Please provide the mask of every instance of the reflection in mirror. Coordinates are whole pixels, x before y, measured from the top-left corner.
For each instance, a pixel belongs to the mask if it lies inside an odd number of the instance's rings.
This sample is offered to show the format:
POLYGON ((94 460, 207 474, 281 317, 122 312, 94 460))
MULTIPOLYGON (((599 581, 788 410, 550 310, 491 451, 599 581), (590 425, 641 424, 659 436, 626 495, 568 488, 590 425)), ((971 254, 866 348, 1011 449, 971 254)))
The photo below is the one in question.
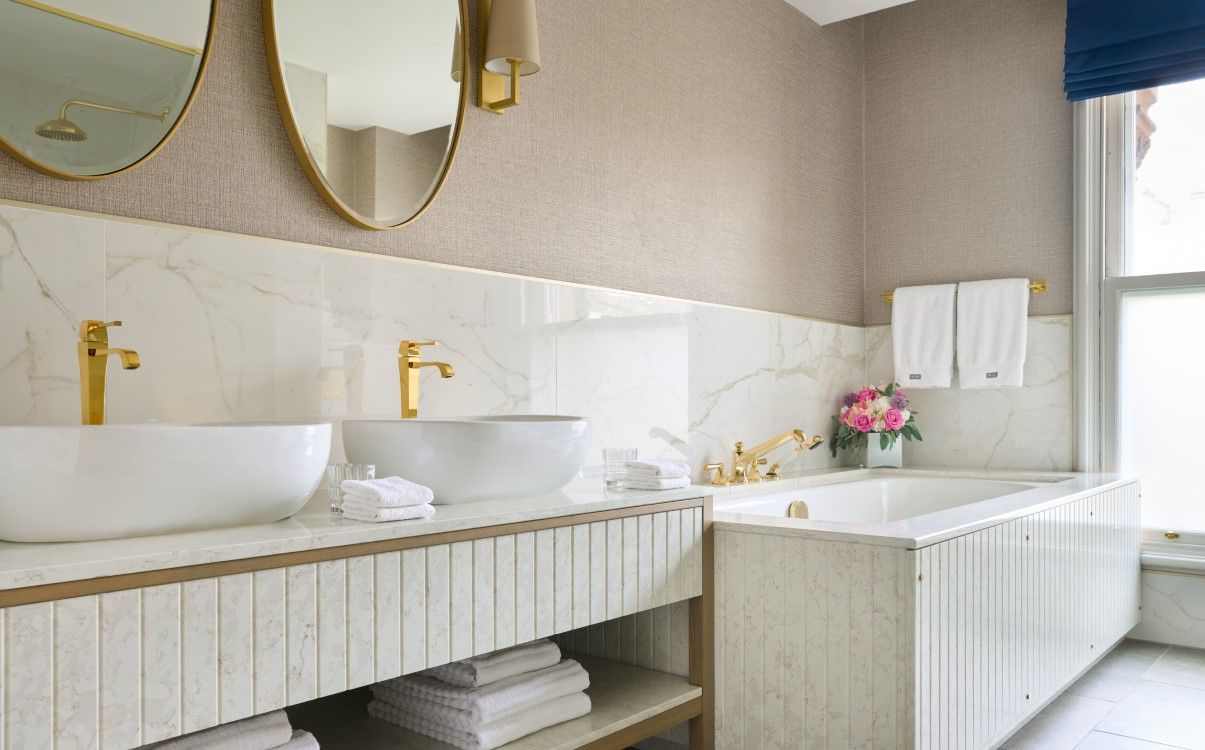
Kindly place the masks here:
POLYGON ((174 0, 170 3, 133 0, 0 0, 0 145, 26 163, 49 174, 69 178, 89 178, 120 172, 146 159, 170 136, 190 104, 203 68, 210 41, 215 3, 211 0, 174 0))
POLYGON ((338 4, 320 0, 265 1, 265 26, 269 57, 286 126, 308 174, 327 202, 349 220, 372 229, 399 226, 420 214, 438 191, 453 155, 463 110, 462 72, 465 68, 463 33, 464 6, 461 0, 350 0, 338 4))

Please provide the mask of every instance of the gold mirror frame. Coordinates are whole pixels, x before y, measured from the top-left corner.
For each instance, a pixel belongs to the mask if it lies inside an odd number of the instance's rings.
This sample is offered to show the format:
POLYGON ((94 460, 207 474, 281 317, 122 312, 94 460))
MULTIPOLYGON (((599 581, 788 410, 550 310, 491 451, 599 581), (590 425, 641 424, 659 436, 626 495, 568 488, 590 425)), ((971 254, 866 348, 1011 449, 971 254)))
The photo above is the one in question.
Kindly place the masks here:
POLYGON ((261 8, 266 56, 279 111, 290 143, 307 178, 328 206, 347 221, 362 228, 380 231, 402 227, 416 220, 427 211, 441 191, 454 162, 463 128, 470 77, 467 0, 458 0, 460 19, 462 77, 454 127, 447 156, 442 169, 426 201, 410 217, 396 224, 384 224, 372 221, 339 198, 326 178, 318 168, 306 145, 288 99, 278 41, 275 19, 276 0, 262 0, 261 8))
POLYGON ((214 43, 220 0, 210 0, 211 5, 209 22, 206 39, 196 77, 189 95, 182 108, 179 115, 160 141, 143 156, 127 166, 115 171, 93 175, 81 175, 63 171, 47 165, 25 154, 8 142, 4 137, 0 135, 0 149, 19 162, 36 171, 49 176, 72 181, 93 181, 124 174, 141 166, 155 156, 170 141, 189 114, 202 85, 211 56, 214 43))

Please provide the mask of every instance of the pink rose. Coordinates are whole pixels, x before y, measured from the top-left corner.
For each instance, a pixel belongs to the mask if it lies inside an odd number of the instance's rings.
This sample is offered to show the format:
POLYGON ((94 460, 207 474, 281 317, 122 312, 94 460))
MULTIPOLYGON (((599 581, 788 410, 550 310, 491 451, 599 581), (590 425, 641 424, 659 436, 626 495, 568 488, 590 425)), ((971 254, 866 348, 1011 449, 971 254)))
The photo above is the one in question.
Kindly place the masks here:
POLYGON ((870 413, 862 412, 855 417, 852 426, 859 431, 864 433, 868 432, 872 429, 874 421, 870 413))
POLYGON ((892 431, 900 429, 904 423, 904 418, 901 412, 896 409, 892 408, 887 410, 884 416, 884 423, 887 430, 892 431))
POLYGON ((857 392, 856 397, 856 401, 872 402, 878 398, 878 392, 872 388, 866 388, 857 392))

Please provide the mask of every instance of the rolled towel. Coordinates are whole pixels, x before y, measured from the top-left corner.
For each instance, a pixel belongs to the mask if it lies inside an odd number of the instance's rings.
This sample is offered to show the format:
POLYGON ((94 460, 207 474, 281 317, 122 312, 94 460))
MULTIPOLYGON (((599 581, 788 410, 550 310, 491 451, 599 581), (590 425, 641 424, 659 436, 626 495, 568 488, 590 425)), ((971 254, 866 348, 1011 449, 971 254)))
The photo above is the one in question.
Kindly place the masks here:
POLYGON ((373 696, 404 710, 430 716, 431 721, 441 722, 450 727, 476 729, 544 702, 582 691, 589 687, 589 675, 577 661, 567 659, 551 667, 507 678, 491 684, 474 688, 455 687, 427 675, 412 675, 385 681, 372 686, 373 696))
POLYGON ((683 461, 666 459, 656 459, 652 460, 644 460, 630 461, 625 464, 629 477, 647 477, 667 479, 689 477, 691 472, 689 464, 683 461))
POLYGON ((353 502, 349 499, 344 502, 342 513, 344 517, 351 520, 367 522, 386 522, 407 520, 431 517, 435 512, 435 507, 429 504, 425 504, 396 507, 382 507, 366 506, 353 502))
POLYGON ((514 676, 546 668, 558 664, 562 658, 559 647, 545 638, 487 654, 443 665, 427 670, 424 674, 458 687, 477 687, 490 684, 514 676))
POLYGON ((299 730, 294 732, 291 739, 284 744, 272 749, 273 750, 320 750, 320 746, 315 737, 309 732, 299 730))
POLYGON ((287 716, 282 709, 272 712, 225 724, 146 746, 142 750, 232 750, 260 750, 279 747, 291 741, 293 730, 287 716))
POLYGON ((403 507, 431 503, 434 498, 433 491, 428 487, 414 483, 396 476, 366 480, 345 480, 341 482, 340 487, 348 498, 355 497, 379 507, 403 507))
POLYGON ((624 489, 651 490, 667 490, 684 488, 689 486, 691 482, 690 477, 670 478, 659 478, 628 475, 623 481, 624 489))
POLYGON ((577 693, 555 699, 505 718, 474 731, 451 729, 443 725, 432 722, 428 716, 400 709, 386 702, 374 700, 367 705, 369 715, 454 746, 463 750, 491 750, 541 730, 588 714, 591 709, 590 698, 584 693, 577 693))

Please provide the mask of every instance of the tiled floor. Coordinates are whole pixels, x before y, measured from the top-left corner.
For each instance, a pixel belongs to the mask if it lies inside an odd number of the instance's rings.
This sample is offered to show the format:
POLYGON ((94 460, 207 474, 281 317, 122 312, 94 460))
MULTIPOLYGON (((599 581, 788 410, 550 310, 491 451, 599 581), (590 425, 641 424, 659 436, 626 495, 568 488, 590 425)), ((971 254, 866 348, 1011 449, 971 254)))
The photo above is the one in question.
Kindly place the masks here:
POLYGON ((1162 750, 1169 748, 1205 750, 1205 651, 1138 641, 1125 641, 1002 746, 1007 750, 1162 750))

